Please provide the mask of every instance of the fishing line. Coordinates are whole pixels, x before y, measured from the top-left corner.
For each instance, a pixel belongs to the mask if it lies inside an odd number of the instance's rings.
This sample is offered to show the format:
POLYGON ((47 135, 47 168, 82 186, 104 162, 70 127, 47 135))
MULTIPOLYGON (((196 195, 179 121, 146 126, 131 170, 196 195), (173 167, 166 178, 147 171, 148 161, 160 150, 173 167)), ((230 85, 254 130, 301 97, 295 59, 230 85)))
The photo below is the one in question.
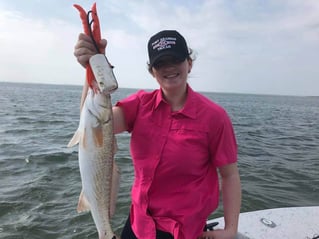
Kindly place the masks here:
POLYGON ((93 11, 91 9, 89 12, 88 10, 87 17, 87 23, 89 27, 89 31, 90 35, 91 38, 95 48, 98 54, 99 52, 100 54, 100 51, 96 41, 95 40, 93 34, 92 29, 91 27, 94 22, 93 16, 91 21, 90 19, 90 16, 95 13, 91 12, 93 11))

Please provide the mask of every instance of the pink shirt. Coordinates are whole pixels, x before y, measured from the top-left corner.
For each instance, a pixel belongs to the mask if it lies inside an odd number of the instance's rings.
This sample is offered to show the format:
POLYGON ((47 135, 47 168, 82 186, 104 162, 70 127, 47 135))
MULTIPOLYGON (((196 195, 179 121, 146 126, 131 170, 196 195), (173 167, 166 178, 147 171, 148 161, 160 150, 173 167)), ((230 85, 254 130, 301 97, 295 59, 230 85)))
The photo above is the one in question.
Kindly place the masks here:
POLYGON ((227 113, 222 108, 205 97, 195 92, 188 85, 188 95, 184 108, 177 112, 171 112, 170 106, 163 98, 160 90, 149 92, 140 91, 116 104, 123 109, 128 129, 131 134, 131 152, 135 173, 135 178, 132 189, 131 222, 133 231, 138 238, 145 239, 155 239, 155 228, 171 233, 175 239, 193 239, 201 235, 207 218, 218 206, 219 196, 219 186, 217 168, 237 161, 237 147, 232 125, 227 113))

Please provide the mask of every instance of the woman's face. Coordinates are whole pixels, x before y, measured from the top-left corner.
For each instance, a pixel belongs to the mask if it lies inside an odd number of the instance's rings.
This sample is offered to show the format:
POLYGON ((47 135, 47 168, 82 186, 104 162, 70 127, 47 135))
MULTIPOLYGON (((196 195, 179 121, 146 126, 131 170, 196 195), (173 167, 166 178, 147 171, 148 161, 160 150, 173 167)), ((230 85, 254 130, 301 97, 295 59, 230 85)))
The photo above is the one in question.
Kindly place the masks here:
POLYGON ((161 88, 168 91, 173 90, 178 90, 179 88, 184 89, 187 82, 188 73, 191 71, 192 65, 192 61, 188 59, 182 60, 182 61, 174 57, 170 56, 166 56, 161 58, 156 62, 154 64, 152 68, 152 75, 155 77, 161 88))

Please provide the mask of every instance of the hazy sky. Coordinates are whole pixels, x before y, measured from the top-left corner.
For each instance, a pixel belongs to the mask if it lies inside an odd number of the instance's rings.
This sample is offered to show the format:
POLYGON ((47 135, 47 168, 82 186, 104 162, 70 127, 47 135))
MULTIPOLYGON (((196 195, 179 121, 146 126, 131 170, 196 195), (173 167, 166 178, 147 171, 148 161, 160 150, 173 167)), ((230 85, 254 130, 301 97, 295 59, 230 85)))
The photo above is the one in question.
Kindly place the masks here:
MULTIPOLYGON (((96 0, 103 35, 108 41, 107 56, 115 67, 115 71, 120 87, 145 88, 157 88, 158 86, 147 70, 147 42, 150 36, 163 29, 176 29, 185 37, 189 45, 196 53, 197 58, 189 79, 190 84, 195 90, 202 91, 296 95, 319 95, 319 0, 164 0, 160 1, 148 0, 96 0)), ((73 51, 78 35, 82 28, 78 13, 73 7, 73 2, 81 5, 88 10, 94 1, 82 0, 75 1, 63 0, 0 0, 0 81, 21 82, 34 82, 60 84, 83 84, 85 72, 76 61, 73 51)))

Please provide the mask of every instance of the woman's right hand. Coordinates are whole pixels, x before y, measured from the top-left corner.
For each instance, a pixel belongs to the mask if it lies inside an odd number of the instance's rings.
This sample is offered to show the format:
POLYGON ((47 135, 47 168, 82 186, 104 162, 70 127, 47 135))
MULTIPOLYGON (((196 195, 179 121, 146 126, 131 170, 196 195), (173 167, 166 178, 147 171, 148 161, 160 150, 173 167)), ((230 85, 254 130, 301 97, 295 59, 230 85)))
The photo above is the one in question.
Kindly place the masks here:
MULTIPOLYGON (((74 55, 77 59, 78 62, 85 68, 87 65, 91 56, 97 54, 95 47, 92 41, 91 37, 90 37, 83 33, 80 33, 78 39, 78 40, 74 48, 74 55)), ((108 42, 104 39, 102 39, 99 44, 100 53, 105 54, 105 50, 107 43, 108 42)))

